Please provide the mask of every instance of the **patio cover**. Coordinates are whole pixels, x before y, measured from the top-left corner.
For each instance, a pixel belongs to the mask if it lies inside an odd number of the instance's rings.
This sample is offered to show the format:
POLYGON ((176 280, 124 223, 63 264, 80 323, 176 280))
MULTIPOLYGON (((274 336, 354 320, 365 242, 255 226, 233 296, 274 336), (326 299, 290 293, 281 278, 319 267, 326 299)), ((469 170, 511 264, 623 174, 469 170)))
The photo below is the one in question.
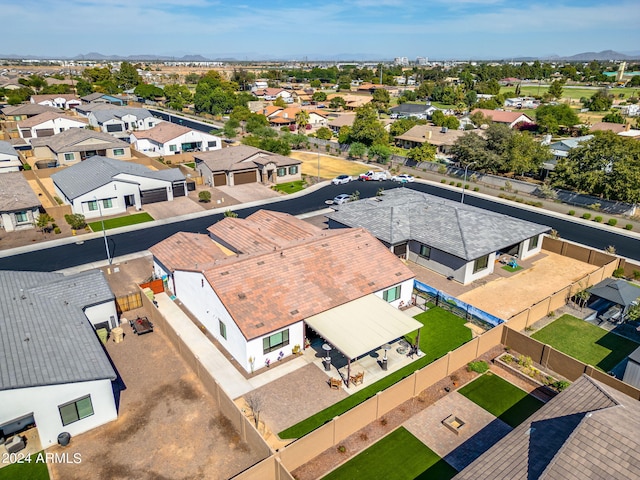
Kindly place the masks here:
POLYGON ((307 324, 349 359, 354 359, 406 334, 417 330, 424 325, 405 314, 374 294, 370 294, 350 302, 313 316, 305 320, 307 324))
POLYGON ((607 278, 597 284, 589 289, 588 290, 592 295, 611 301, 619 305, 626 307, 630 305, 640 297, 640 287, 637 287, 622 279, 617 279, 607 278))

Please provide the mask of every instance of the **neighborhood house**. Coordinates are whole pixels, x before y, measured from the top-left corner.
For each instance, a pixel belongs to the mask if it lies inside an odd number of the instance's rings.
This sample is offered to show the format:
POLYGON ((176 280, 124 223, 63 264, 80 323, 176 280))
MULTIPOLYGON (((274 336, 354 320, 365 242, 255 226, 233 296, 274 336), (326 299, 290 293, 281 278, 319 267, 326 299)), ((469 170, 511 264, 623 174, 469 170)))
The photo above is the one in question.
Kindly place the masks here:
POLYGON ((219 137, 172 123, 162 121, 154 127, 145 131, 136 131, 131 134, 130 138, 130 142, 137 151, 143 152, 149 156, 158 156, 178 154, 184 152, 193 152, 217 150, 222 148, 220 136, 219 137))
POLYGON ((39 216, 40 212, 41 203, 31 188, 28 182, 21 172, 7 172, 0 175, 0 228, 7 232, 18 230, 34 228, 34 224, 39 216))

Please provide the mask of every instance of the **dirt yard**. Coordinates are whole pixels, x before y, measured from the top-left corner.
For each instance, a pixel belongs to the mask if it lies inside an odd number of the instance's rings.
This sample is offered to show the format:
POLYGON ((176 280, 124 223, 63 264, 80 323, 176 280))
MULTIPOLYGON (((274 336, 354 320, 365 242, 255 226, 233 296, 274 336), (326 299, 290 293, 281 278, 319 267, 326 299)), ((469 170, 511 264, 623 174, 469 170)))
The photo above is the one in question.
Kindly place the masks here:
POLYGON ((52 453, 67 452, 82 454, 81 464, 51 464, 53 477, 59 479, 221 479, 233 476, 261 459, 240 437, 227 418, 221 415, 216 404, 161 331, 156 328, 154 332, 139 337, 133 334, 130 326, 125 324, 125 340, 118 344, 111 341, 107 342, 107 349, 120 376, 124 389, 120 392, 119 417, 116 421, 73 438, 68 448, 52 447, 52 453))
MULTIPOLYGON (((378 169, 377 167, 365 164, 360 162, 350 161, 337 157, 320 154, 320 177, 326 179, 331 179, 341 174, 356 176, 371 169, 378 169)), ((302 174, 308 175, 314 177, 318 176, 318 154, 316 153, 294 151, 289 156, 302 161, 302 174)))

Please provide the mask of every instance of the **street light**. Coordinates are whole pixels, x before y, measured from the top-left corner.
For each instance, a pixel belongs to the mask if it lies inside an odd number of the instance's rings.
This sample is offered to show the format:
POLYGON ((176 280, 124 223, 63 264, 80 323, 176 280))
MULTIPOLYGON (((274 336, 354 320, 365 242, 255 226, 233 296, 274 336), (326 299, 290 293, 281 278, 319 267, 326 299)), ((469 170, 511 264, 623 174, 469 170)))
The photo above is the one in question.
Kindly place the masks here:
POLYGON ((101 224, 103 235, 105 246, 108 263, 110 266, 112 263, 112 258, 111 258, 107 239, 106 230, 104 225, 104 221, 100 204, 100 202, 95 196, 94 199, 98 205, 100 215, 101 219, 101 224))
POLYGON ((464 201, 464 196, 467 178, 467 173, 469 166, 474 164, 478 162, 475 161, 473 162, 471 162, 465 166, 464 173, 463 189, 462 190, 461 202, 463 205, 464 201))

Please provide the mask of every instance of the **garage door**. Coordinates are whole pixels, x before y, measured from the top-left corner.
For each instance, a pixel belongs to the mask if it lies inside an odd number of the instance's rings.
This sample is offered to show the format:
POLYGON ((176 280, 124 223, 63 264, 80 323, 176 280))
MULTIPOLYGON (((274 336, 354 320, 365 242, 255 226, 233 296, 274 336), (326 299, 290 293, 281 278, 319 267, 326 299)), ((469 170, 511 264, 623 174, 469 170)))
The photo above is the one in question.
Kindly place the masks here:
POLYGON ((144 204, 159 202, 168 200, 168 197, 166 188, 161 188, 155 189, 145 191, 141 191, 141 203, 144 204))
POLYGON ((38 138, 49 137, 55 135, 55 133, 54 129, 38 129, 34 132, 36 132, 36 137, 38 138))
POLYGON ((255 183, 257 180, 257 176, 255 171, 249 171, 251 172, 234 173, 234 185, 238 185, 250 183, 255 183))
POLYGON ((212 186, 223 186, 227 184, 226 179, 226 174, 222 173, 220 174, 214 174, 213 177, 213 181, 214 185, 212 186))
POLYGON ((185 183, 183 182, 173 183, 173 194, 174 198, 177 197, 185 196, 185 183))

